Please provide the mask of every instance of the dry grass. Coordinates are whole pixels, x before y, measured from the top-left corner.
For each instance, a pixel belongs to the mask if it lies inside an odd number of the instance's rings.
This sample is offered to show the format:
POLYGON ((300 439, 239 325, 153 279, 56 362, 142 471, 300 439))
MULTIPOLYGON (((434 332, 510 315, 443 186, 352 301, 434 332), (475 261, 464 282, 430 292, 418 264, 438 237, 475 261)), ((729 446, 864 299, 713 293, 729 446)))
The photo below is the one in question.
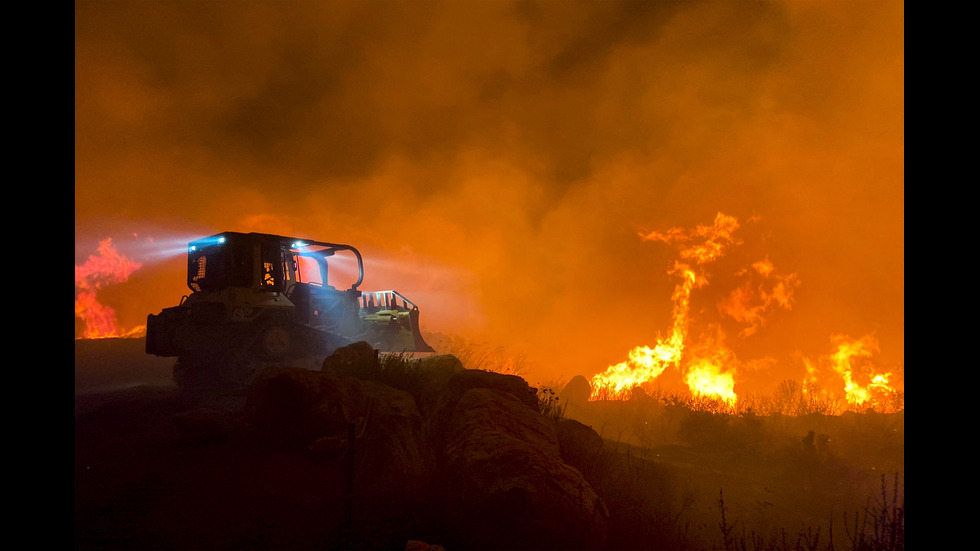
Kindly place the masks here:
POLYGON ((895 472, 890 489, 885 475, 881 476, 880 495, 868 497, 868 502, 863 511, 842 515, 845 537, 844 543, 835 543, 833 519, 825 532, 822 527, 808 527, 794 534, 783 532, 774 537, 765 537, 753 531, 738 530, 738 522, 732 522, 727 518, 723 492, 719 492, 720 532, 724 551, 833 551, 837 550, 860 551, 904 551, 904 492, 901 487, 899 474, 895 472))
POLYGON ((713 396, 693 395, 686 391, 670 391, 659 388, 647 388, 637 387, 629 391, 614 393, 601 389, 595 393, 592 400, 633 400, 645 398, 652 398, 667 405, 682 406, 690 410, 733 415, 751 414, 764 416, 773 415, 803 416, 812 415, 840 415, 846 412, 865 413, 894 413, 904 410, 904 392, 894 392, 873 403, 858 405, 848 404, 842 396, 824 391, 817 386, 785 379, 772 394, 741 393, 733 405, 713 396))
POLYGON ((433 345, 439 354, 451 354, 457 357, 466 369, 474 369, 524 377, 532 371, 531 363, 523 354, 513 352, 502 346, 496 346, 483 342, 476 342, 457 336, 442 339, 433 345))

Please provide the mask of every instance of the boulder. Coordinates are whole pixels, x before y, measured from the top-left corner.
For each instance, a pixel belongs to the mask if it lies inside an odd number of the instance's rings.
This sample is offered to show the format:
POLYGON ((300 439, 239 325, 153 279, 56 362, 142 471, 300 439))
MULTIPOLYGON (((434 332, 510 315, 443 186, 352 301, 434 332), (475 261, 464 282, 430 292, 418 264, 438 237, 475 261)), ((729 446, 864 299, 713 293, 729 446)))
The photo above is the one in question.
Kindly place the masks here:
POLYGON ((455 356, 451 354, 441 354, 421 358, 417 360, 417 368, 420 373, 427 376, 444 376, 448 378, 453 374, 465 370, 465 368, 460 360, 455 356))
POLYGON ((409 540, 406 544, 405 551, 446 551, 445 548, 439 545, 429 544, 425 542, 417 540, 409 540))
POLYGON ((511 396, 529 407, 535 412, 540 412, 536 387, 532 387, 521 377, 514 375, 508 375, 480 370, 463 370, 452 376, 447 385, 446 396, 448 400, 453 401, 464 394, 468 390, 475 388, 493 389, 511 396))
POLYGON ((432 461, 423 437, 422 428, 422 418, 411 395, 383 384, 367 381, 361 381, 361 390, 366 399, 367 410, 363 412, 363 421, 359 423, 356 443, 362 455, 360 467, 363 471, 362 476, 373 477, 374 483, 389 500, 402 493, 413 494, 426 484, 428 471, 432 461))
POLYGON ((576 375, 561 390, 558 395, 561 402, 579 405, 586 403, 591 395, 592 390, 591 385, 587 379, 581 375, 576 375))
POLYGON ((470 388, 461 395, 448 419, 441 482, 446 523, 449 528, 447 547, 465 549, 593 549, 602 547, 606 538, 608 512, 603 502, 579 471, 564 462, 561 457, 559 440, 555 424, 533 410, 512 394, 496 388, 470 388))
POLYGON ((453 373, 448 380, 440 378, 430 381, 421 400, 423 409, 427 415, 426 429, 436 450, 440 450, 445 448, 449 425, 460 397, 469 390, 477 388, 492 389, 512 397, 533 412, 538 414, 540 410, 536 389, 532 387, 521 377, 480 370, 464 370, 453 373))
POLYGON ((258 435, 272 445, 280 447, 304 447, 318 438, 346 433, 348 424, 356 422, 367 408, 357 379, 299 368, 272 367, 262 370, 250 387, 246 398, 245 411, 247 420, 258 435))
POLYGON ((354 433, 354 452, 358 459, 358 480, 371 488, 386 488, 390 494, 410 494, 424 485, 428 466, 422 434, 422 419, 410 394, 376 382, 298 368, 269 368, 261 372, 250 388, 245 407, 249 423, 259 437, 273 446, 308 449, 315 458, 336 459, 350 452, 350 431, 354 433))
POLYGON ((601 458, 603 440, 593 428, 573 419, 563 419, 557 423, 557 434, 561 456, 565 462, 575 467, 587 477, 594 473, 601 458))
POLYGON ((332 373, 349 376, 361 379, 377 379, 380 367, 378 355, 378 351, 365 341, 360 341, 338 348, 324 360, 321 367, 322 372, 332 373))
POLYGON ((458 357, 448 354, 417 358, 406 358, 402 356, 385 356, 382 361, 380 381, 411 393, 416 401, 416 405, 425 417, 431 415, 446 391, 449 380, 457 373, 465 369, 458 357))
POLYGON ((433 523, 440 543, 448 549, 600 549, 607 538, 608 510, 580 471, 562 459, 563 447, 583 455, 591 442, 582 427, 566 425, 561 436, 555 422, 538 412, 536 392, 520 377, 461 369, 451 357, 430 361, 420 372, 439 398, 439 405, 432 410, 436 424, 426 423, 412 394, 380 382, 341 375, 332 369, 320 372, 297 368, 268 368, 260 373, 250 388, 244 409, 249 426, 262 441, 304 451, 331 469, 357 466, 352 478, 354 503, 371 503, 371 512, 355 510, 391 527, 433 523))

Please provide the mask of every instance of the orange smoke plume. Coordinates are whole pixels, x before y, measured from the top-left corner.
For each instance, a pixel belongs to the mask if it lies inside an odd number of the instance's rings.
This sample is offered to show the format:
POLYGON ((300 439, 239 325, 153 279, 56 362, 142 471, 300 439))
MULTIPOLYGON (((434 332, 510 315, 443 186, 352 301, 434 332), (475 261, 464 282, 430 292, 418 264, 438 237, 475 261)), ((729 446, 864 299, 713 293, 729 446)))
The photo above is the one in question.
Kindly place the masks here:
POLYGON ((140 268, 140 264, 118 253, 113 247, 111 237, 99 242, 98 255, 90 255, 85 263, 75 266, 75 316, 83 321, 86 326, 81 338, 139 337, 145 330, 145 326, 138 326, 125 332, 118 329, 115 310, 99 302, 97 296, 99 291, 109 285, 121 283, 127 281, 130 275, 140 268))

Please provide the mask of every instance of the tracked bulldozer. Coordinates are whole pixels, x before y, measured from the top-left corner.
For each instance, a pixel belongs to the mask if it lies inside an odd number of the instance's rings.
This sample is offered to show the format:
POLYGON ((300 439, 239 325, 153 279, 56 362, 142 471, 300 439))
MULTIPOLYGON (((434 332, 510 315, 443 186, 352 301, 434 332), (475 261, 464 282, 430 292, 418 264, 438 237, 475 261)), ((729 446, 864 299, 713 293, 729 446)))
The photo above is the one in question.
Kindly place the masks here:
POLYGON ((176 357, 173 377, 179 388, 234 391, 243 389, 263 367, 270 365, 319 368, 324 358, 343 345, 365 340, 377 350, 395 352, 434 352, 419 331, 419 307, 395 290, 365 292, 359 289, 365 275, 362 256, 354 246, 268 234, 227 232, 190 242, 187 255, 187 285, 192 292, 181 299, 178 305, 147 316, 146 353, 159 356, 176 357), (351 282, 348 288, 333 287, 337 279, 351 282))

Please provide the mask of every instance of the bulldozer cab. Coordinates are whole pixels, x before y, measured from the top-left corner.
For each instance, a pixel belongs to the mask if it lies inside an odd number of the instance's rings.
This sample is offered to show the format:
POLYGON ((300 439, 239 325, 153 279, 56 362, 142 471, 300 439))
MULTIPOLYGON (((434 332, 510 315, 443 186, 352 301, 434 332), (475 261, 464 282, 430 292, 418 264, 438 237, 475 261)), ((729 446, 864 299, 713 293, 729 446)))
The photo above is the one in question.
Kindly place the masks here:
POLYGON ((354 246, 270 234, 226 232, 191 242, 188 247, 187 285, 195 294, 210 295, 225 293, 230 289, 249 290, 263 296, 275 295, 287 298, 284 314, 295 323, 355 338, 370 334, 379 345, 394 351, 433 351, 420 334, 418 323, 419 309, 415 304, 397 291, 363 292, 357 288, 363 283, 364 267, 360 252, 354 246))
POLYGON ((363 280, 363 262, 359 252, 353 246, 264 234, 227 232, 191 242, 188 247, 187 285, 194 292, 217 291, 232 287, 246 287, 257 291, 287 293, 297 284, 336 289, 331 283, 330 258, 341 252, 346 252, 351 259, 342 260, 349 283, 349 290, 356 291, 363 280))

